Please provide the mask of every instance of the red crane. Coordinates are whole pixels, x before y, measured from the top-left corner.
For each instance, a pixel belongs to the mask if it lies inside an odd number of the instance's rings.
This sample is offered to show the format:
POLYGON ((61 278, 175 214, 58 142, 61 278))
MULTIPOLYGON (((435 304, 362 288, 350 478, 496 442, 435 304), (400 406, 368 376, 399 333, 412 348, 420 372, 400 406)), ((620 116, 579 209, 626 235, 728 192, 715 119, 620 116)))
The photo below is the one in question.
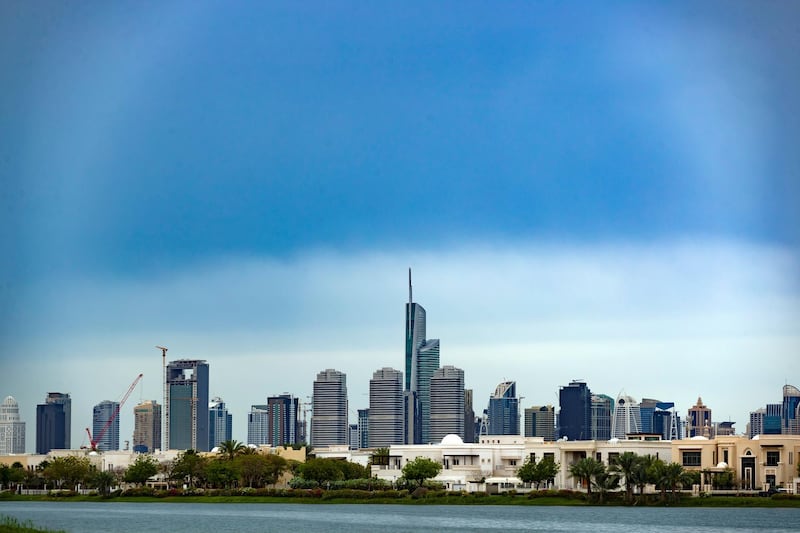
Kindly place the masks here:
POLYGON ((93 439, 89 428, 85 428, 89 437, 91 448, 91 450, 96 451, 97 444, 103 437, 117 416, 120 410, 138 383, 144 375, 140 373, 133 382, 115 409, 98 434, 93 439))

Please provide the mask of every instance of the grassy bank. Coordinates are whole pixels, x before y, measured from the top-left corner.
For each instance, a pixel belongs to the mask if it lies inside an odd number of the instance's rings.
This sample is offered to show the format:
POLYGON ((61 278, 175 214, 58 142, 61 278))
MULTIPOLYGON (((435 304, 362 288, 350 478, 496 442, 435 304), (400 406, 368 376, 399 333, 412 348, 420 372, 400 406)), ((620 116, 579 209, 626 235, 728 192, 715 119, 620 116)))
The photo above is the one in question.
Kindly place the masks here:
POLYGON ((59 529, 59 531, 46 529, 42 529, 35 527, 31 522, 19 522, 16 518, 0 515, 0 533, 65 533, 59 529))

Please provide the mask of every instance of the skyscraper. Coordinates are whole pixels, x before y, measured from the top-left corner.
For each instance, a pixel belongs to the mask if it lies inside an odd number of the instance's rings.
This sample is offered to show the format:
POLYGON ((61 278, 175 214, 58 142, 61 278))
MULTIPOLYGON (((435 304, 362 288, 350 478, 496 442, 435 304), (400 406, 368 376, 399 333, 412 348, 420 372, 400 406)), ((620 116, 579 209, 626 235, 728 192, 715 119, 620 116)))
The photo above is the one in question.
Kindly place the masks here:
POLYGON ((209 404, 208 409, 209 415, 209 421, 208 428, 209 434, 208 449, 211 450, 219 445, 223 442, 232 440, 232 416, 229 412, 223 400, 219 397, 214 397, 209 404))
POLYGON ((591 440, 591 392, 585 382, 579 381, 573 381, 567 386, 561 387, 559 393, 559 437, 565 437, 569 440, 591 440))
POLYGON ((475 435, 476 435, 475 428, 475 415, 473 405, 473 389, 465 389, 464 394, 464 443, 472 443, 476 442, 475 435))
POLYGON ((551 404, 544 406, 533 406, 524 410, 525 424, 525 437, 541 437, 546 441, 555 441, 555 409, 551 404))
POLYGON ((429 442, 438 443, 448 434, 458 435, 463 441, 464 435, 464 371, 453 366, 447 365, 434 372, 430 382, 430 425, 429 442))
POLYGON ((611 436, 612 415, 614 408, 614 399, 604 394, 591 394, 591 440, 609 440, 611 436))
POLYGON ((251 410, 248 414, 248 431, 247 444, 256 446, 269 445, 270 441, 269 436, 269 416, 268 405, 252 405, 251 410))
POLYGON ((407 444, 430 442, 430 380, 435 370, 439 368, 440 348, 439 339, 426 339, 426 313, 424 308, 413 301, 411 278, 411 271, 409 268, 409 301, 406 305, 405 379, 406 405, 405 440, 407 444))
POLYGON ((612 425, 611 434, 612 438, 622 439, 626 439, 628 434, 632 434, 641 433, 641 415, 639 405, 633 398, 627 395, 619 394, 615 402, 615 407, 612 419, 612 425))
POLYGON ((119 417, 117 416, 120 406, 118 402, 104 400, 93 407, 92 424, 92 437, 96 442, 97 449, 102 451, 119 450, 119 417))
POLYGON ((166 371, 166 441, 167 449, 209 451, 209 410, 209 364, 203 360, 178 360, 168 363, 166 371))
POLYGON ((318 373, 313 385, 311 429, 311 444, 315 447, 321 447, 348 444, 349 436, 348 405, 346 381, 346 374, 330 368, 318 373))
POLYGON ((53 392, 47 394, 44 404, 37 405, 37 421, 36 454, 46 454, 53 449, 70 449, 71 413, 71 399, 69 394, 53 392))
POLYGON ((697 404, 689 409, 687 415, 688 437, 703 436, 709 438, 714 437, 711 416, 711 410, 703 404, 701 397, 698 397, 697 404))
POLYGON ((404 415, 403 392, 403 378, 402 373, 394 369, 385 367, 374 372, 369 388, 369 416, 368 443, 369 447, 387 447, 404 443, 404 415))
POLYGON ((520 435, 519 426, 519 400, 516 396, 516 384, 513 380, 499 383, 489 400, 488 415, 488 435, 520 435))
POLYGON ((269 444, 273 446, 279 446, 287 444, 294 444, 300 442, 299 435, 299 402, 297 398, 290 394, 286 393, 278 396, 269 397, 267 401, 268 415, 269 444))
POLYGON ((358 427, 358 434, 357 438, 358 444, 358 448, 364 449, 369 447, 369 408, 365 409, 360 409, 357 411, 358 421, 357 425, 358 427))
POLYGON ((162 409, 160 404, 153 400, 147 400, 134 407, 134 423, 133 446, 134 452, 143 453, 148 453, 161 448, 161 431, 162 409))
POLYGON ((783 388, 782 423, 782 433, 787 434, 796 435, 800 434, 800 389, 794 386, 786 384, 783 388))
POLYGON ((20 416, 18 404, 14 397, 8 395, 0 405, 0 455, 13 454, 21 454, 25 453, 25 431, 26 427, 20 416))

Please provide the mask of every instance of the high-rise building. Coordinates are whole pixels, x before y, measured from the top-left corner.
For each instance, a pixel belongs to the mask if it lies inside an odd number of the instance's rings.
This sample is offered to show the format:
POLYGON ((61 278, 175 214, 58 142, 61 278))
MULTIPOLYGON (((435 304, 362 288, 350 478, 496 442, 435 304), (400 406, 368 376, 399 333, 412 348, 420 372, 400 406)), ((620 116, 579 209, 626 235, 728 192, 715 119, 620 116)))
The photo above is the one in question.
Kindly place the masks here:
POLYGON ((525 423, 524 434, 527 437, 541 437, 546 441, 555 441, 555 409, 551 404, 544 406, 533 406, 524 410, 525 423))
POLYGON ((375 371, 369 385, 369 393, 368 444, 369 448, 387 447, 404 443, 404 413, 403 390, 403 378, 402 373, 394 369, 386 367, 375 371))
POLYGON ((311 444, 315 447, 322 447, 348 444, 349 436, 348 405, 346 381, 346 374, 330 368, 318 373, 313 385, 311 429, 311 444))
POLYGON ((653 427, 653 416, 656 410, 659 400, 647 398, 643 398, 639 404, 639 409, 641 421, 641 433, 651 434, 656 433, 653 427))
POLYGON ((409 301, 406 305, 405 376, 406 405, 405 442, 409 444, 430 442, 430 380, 435 370, 439 368, 440 350, 440 344, 439 339, 426 339, 426 313, 424 308, 413 301, 411 278, 411 271, 409 268, 409 301))
POLYGON ((360 409, 357 411, 358 421, 357 425, 358 427, 358 433, 357 438, 358 448, 363 449, 369 447, 369 408, 365 409, 360 409))
POLYGON ((560 410, 558 420, 559 438, 565 437, 569 440, 590 440, 592 435, 591 426, 591 392, 586 383, 581 381, 573 381, 567 386, 561 386, 559 393, 559 404, 560 410))
POLYGON ((701 397, 698 397, 697 404, 689 409, 687 415, 688 437, 702 436, 708 438, 714 438, 711 416, 711 410, 703 404, 701 397))
POLYGON ((92 437, 96 442, 97 449, 102 451, 119 450, 119 417, 117 416, 120 406, 119 402, 104 400, 93 407, 92 424, 92 437))
POLYGON ((458 435, 463 441, 464 435, 464 371, 453 366, 447 365, 434 372, 430 382, 430 419, 429 442, 438 443, 448 434, 458 435))
POLYGON ((348 431, 348 439, 349 449, 354 450, 358 450, 358 436, 359 432, 358 425, 357 423, 355 424, 349 424, 348 431))
POLYGON ((519 400, 516 396, 516 384, 513 380, 499 383, 495 391, 489 400, 488 415, 488 435, 520 435, 519 426, 519 400))
POLYGON ((781 403, 766 404, 766 412, 763 421, 763 434, 768 435, 774 435, 781 434, 782 430, 783 410, 783 404, 781 403))
POLYGON ((268 424, 269 438, 269 444, 273 446, 279 446, 297 443, 301 441, 299 433, 299 399, 288 393, 285 393, 280 395, 269 397, 267 401, 267 405, 269 414, 268 424))
POLYGON ((166 370, 166 449, 209 451, 209 365, 205 360, 185 360, 170 361, 166 370))
POLYGON ((267 405, 252 405, 251 410, 248 414, 248 431, 247 444, 256 446, 269 445, 269 413, 267 405))
POLYGON ((45 454, 54 449, 70 449, 71 413, 71 399, 69 394, 52 392, 47 395, 44 404, 37 405, 37 421, 36 454, 45 454))
POLYGON ((134 423, 133 446, 134 452, 143 453, 148 453, 161 448, 161 432, 162 410, 161 405, 153 400, 147 400, 134 407, 134 423))
POLYGON ((681 431, 681 421, 674 407, 674 402, 657 402, 655 410, 652 416, 652 433, 656 433, 661 435, 662 439, 667 440, 678 440, 682 438, 681 431))
POLYGON ((21 420, 18 403, 13 396, 7 396, 0 406, 0 455, 15 454, 21 454, 25 453, 25 422, 21 420))
POLYGON ((611 437, 612 414, 614 410, 614 400, 609 396, 602 394, 591 394, 591 440, 609 440, 611 437))
POLYGON ((749 418, 748 431, 747 429, 748 437, 752 439, 755 435, 760 435, 764 433, 764 418, 766 415, 766 410, 764 407, 750 413, 749 418))
POLYGON ((476 443, 475 435, 476 437, 475 426, 475 414, 473 404, 473 389, 465 389, 464 394, 464 443, 476 443))
POLYGON ((232 440, 232 416, 229 412, 223 400, 219 397, 214 397, 209 404, 208 409, 209 415, 209 421, 208 428, 209 434, 208 449, 211 450, 226 441, 232 440))
POLYGON ((800 389, 794 386, 786 384, 783 388, 782 423, 782 434, 800 435, 800 389))
POLYGON ((628 434, 638 434, 642 432, 641 414, 639 404, 631 396, 620 394, 615 401, 615 407, 612 419, 611 438, 626 439, 628 434))

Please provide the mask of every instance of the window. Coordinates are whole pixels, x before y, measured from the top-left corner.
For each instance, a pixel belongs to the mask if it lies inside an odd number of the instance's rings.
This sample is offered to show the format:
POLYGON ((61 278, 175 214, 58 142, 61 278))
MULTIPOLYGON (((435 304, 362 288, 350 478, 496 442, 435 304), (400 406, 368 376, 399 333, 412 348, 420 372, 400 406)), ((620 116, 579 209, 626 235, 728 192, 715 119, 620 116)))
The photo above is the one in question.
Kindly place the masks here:
POLYGON ((701 466, 701 451, 683 451, 682 454, 682 466, 701 466))
POLYGON ((780 451, 766 451, 766 466, 777 466, 780 461, 780 451))
POLYGON ((727 464, 729 461, 729 453, 727 449, 725 450, 723 450, 723 461, 727 464))
POLYGON ((536 461, 536 453, 534 452, 533 451, 530 455, 529 459, 531 463, 535 463, 536 461))
POLYGON ((789 454, 789 463, 790 465, 793 464, 793 452, 790 451, 789 454))
POLYGON ((601 452, 596 452, 596 459, 598 462, 602 462, 602 456, 601 452))
POLYGON ((516 466, 517 464, 517 460, 509 460, 510 467, 511 466, 516 466))
POLYGON ((618 453, 620 452, 609 452, 608 455, 608 460, 609 464, 613 464, 618 458, 620 454, 618 453))
POLYGON ((554 453, 544 453, 544 458, 546 459, 550 458, 549 459, 554 461, 554 453))

